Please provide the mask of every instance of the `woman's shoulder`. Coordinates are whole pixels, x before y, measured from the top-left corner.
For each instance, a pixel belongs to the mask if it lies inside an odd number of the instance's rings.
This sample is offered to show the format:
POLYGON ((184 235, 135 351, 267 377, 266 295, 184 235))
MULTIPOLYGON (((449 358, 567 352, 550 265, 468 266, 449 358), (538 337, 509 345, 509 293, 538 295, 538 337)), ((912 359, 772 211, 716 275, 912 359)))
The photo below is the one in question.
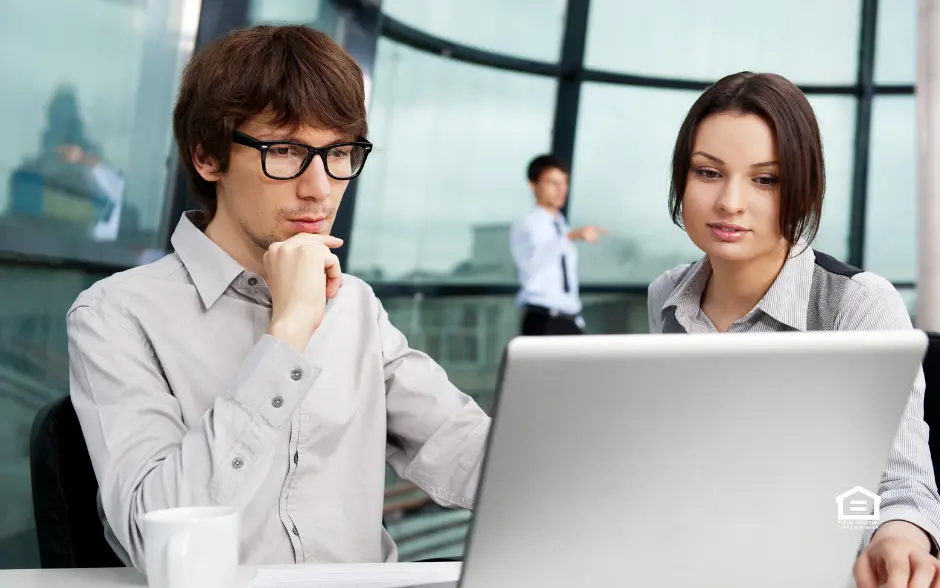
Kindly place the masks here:
POLYGON ((657 333, 662 332, 662 319, 661 314, 663 306, 691 269, 694 264, 679 264, 667 270, 649 284, 648 290, 647 303, 649 327, 651 333, 657 333))
POLYGON ((822 252, 814 250, 814 260, 819 279, 825 282, 819 286, 835 287, 845 296, 856 301, 869 301, 873 302, 888 299, 892 301, 899 300, 900 296, 890 281, 875 273, 855 267, 822 252))
POLYGON ((855 268, 839 262, 833 266, 832 258, 816 252, 816 267, 824 273, 821 277, 822 283, 817 284, 816 291, 825 298, 820 302, 836 315, 835 329, 846 330, 874 330, 908 328, 912 325, 906 304, 900 294, 890 281, 875 273, 855 268))
POLYGON ((666 298, 678 286, 687 274, 694 264, 688 263, 684 263, 675 266, 665 271, 649 284, 649 295, 652 297, 654 293, 660 293, 665 292, 666 298))
POLYGON ((648 307, 651 311, 661 309, 671 295, 688 276, 698 263, 683 263, 675 266, 667 270, 654 280, 650 284, 648 288, 648 307))
POLYGON ((894 315, 902 314, 905 322, 909 322, 910 318, 906 304, 898 291, 890 281, 879 275, 868 271, 863 271, 853 276, 851 282, 854 287, 847 288, 843 301, 843 307, 851 306, 868 313, 878 313, 894 315))

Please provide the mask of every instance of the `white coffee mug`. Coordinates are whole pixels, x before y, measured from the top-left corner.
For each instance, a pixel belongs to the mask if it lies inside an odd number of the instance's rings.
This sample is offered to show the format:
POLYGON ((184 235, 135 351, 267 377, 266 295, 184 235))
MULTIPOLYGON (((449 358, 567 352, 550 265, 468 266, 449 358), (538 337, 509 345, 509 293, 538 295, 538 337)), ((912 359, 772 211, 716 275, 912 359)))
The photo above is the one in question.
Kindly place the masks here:
POLYGON ((150 588, 231 588, 236 580, 238 563, 239 521, 238 511, 229 507, 185 507, 154 511, 144 515, 143 524, 147 580, 150 588))

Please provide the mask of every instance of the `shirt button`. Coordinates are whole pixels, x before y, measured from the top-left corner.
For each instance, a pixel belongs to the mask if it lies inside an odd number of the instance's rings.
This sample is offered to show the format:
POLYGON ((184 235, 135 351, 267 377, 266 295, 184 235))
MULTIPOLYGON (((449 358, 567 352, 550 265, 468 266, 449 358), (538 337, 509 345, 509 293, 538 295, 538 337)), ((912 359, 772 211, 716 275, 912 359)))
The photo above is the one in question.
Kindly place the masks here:
POLYGON ((293 526, 292 532, 295 536, 299 536, 299 531, 296 526, 293 526))
POLYGON ((291 371, 290 375, 293 380, 297 381, 301 379, 303 375, 302 369, 296 368, 291 371))
POLYGON ((237 457, 233 459, 232 463, 232 467, 236 469, 240 469, 244 464, 244 463, 242 459, 243 458, 237 457))
POLYGON ((258 282, 257 278, 251 277, 253 278, 249 278, 247 282, 249 286, 255 286, 259 283, 258 282))
POLYGON ((272 406, 276 408, 280 408, 283 404, 283 399, 281 396, 277 396, 273 398, 271 402, 272 406))
POLYGON ((298 463, 299 459, 299 453, 297 452, 296 451, 293 457, 293 461, 295 465, 298 463))

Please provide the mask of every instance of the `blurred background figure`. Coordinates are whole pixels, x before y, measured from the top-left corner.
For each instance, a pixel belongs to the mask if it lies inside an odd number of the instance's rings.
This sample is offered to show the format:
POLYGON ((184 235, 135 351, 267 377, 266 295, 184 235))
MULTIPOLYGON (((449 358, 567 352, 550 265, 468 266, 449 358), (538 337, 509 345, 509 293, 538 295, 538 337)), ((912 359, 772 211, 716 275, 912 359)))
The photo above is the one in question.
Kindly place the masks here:
POLYGON ((582 335, 585 327, 584 319, 580 315, 582 305, 579 294, 578 271, 578 251, 572 246, 573 241, 596 242, 599 236, 607 233, 603 228, 592 225, 571 229, 563 212, 567 199, 569 187, 568 167, 560 158, 550 155, 537 156, 529 165, 527 175, 535 200, 535 207, 513 225, 510 242, 512 256, 516 265, 521 286, 516 301, 523 310, 521 335, 582 335))
POLYGON ((37 220, 46 225, 54 225, 57 231, 85 236, 94 241, 113 241, 117 238, 124 193, 125 182, 122 176, 102 161, 99 148, 88 139, 80 112, 75 88, 63 85, 55 92, 46 112, 46 123, 38 154, 27 158, 10 175, 10 202, 7 214, 22 221, 37 220))

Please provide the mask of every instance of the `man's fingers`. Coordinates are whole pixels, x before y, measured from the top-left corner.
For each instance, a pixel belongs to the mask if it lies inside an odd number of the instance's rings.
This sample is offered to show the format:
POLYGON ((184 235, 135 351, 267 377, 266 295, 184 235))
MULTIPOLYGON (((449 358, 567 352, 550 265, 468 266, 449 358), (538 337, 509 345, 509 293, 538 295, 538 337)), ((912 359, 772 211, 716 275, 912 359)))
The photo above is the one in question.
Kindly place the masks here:
MULTIPOLYGON (((272 243, 265 254, 266 263, 271 256, 277 258, 283 255, 293 255, 305 251, 311 254, 315 249, 317 257, 322 255, 323 264, 326 280, 326 294, 328 298, 334 297, 338 292, 342 284, 342 272, 338 257, 328 250, 343 245, 343 240, 335 236, 306 233, 299 233, 282 242, 272 243)), ((317 258, 306 258, 313 262, 317 258)))
POLYGON ((885 558, 884 565, 886 576, 884 584, 885 588, 908 588, 911 575, 911 564, 907 551, 901 554, 889 552, 889 555, 885 558))
POLYGON ((338 257, 332 253, 325 259, 326 287, 326 294, 328 298, 333 298, 338 292, 342 284, 342 272, 338 257))
POLYGON ((930 588, 934 581, 937 571, 937 560, 926 553, 913 553, 911 559, 913 564, 912 566, 908 588, 930 588))
POLYGON ((337 248, 343 245, 343 239, 330 235, 326 235, 310 233, 299 233, 282 242, 285 243, 296 243, 311 242, 320 243, 330 248, 337 248))
POLYGON ((327 279, 326 292, 326 297, 330 299, 334 298, 338 293, 342 285, 342 278, 336 279, 327 279))
POLYGON ((343 239, 330 235, 316 235, 322 238, 322 242, 328 247, 333 248, 337 248, 342 246, 344 242, 343 239))
POLYGON ((871 558, 864 552, 856 561, 853 570, 853 574, 857 588, 879 588, 877 578, 873 567, 871 558))
POLYGON ((342 272, 338 258, 335 254, 329 253, 324 259, 324 268, 328 278, 340 278, 342 272))

